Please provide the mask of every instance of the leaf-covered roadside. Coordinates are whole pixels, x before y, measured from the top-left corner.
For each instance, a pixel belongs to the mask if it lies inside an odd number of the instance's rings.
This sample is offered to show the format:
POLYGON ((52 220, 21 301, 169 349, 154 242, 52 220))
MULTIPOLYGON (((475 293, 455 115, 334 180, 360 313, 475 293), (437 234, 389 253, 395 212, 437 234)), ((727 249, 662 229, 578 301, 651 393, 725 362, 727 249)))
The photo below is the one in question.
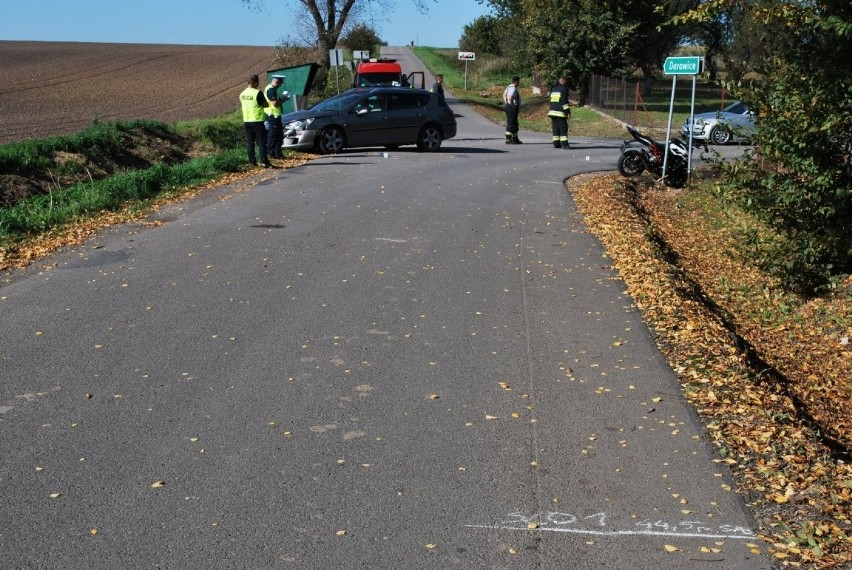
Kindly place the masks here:
MULTIPOLYGON (((147 225, 159 225, 159 222, 147 221, 148 216, 164 206, 186 200, 207 190, 229 184, 232 190, 223 199, 240 192, 246 191, 264 180, 277 176, 280 170, 262 170, 255 168, 239 172, 224 174, 208 183, 176 188, 148 201, 141 202, 131 201, 118 211, 104 211, 94 215, 77 217, 67 223, 61 224, 28 237, 10 247, 3 247, 0 243, 0 271, 14 267, 21 268, 66 246, 82 244, 99 230, 108 226, 130 222, 135 222, 147 225)), ((278 169, 294 168, 308 161, 313 156, 300 153, 295 153, 288 158, 272 161, 278 169)))
POLYGON ((700 208, 690 206, 688 193, 675 193, 643 187, 640 192, 621 177, 611 176, 584 176, 570 180, 568 186, 585 217, 586 223, 604 245, 679 379, 687 397, 705 419, 710 434, 733 473, 777 564, 782 567, 843 568, 852 566, 852 468, 847 447, 827 445, 819 424, 828 425, 840 441, 849 442, 852 403, 849 398, 851 360, 848 341, 850 330, 848 297, 838 296, 803 303, 782 294, 760 274, 737 262, 728 252, 734 242, 700 208), (741 349, 737 334, 753 346, 757 354, 792 382, 783 386, 754 364, 741 349), (661 254, 661 240, 669 255, 661 254))

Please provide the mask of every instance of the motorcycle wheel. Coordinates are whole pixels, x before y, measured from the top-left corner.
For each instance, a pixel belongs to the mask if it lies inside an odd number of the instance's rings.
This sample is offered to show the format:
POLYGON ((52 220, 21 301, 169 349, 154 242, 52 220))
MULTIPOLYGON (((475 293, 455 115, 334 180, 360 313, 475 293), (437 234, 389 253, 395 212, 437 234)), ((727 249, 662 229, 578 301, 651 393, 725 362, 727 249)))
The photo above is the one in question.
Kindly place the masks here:
POLYGON ((645 169, 644 159, 640 151, 636 150, 624 152, 619 158, 617 164, 620 174, 626 177, 634 177, 640 175, 645 169))

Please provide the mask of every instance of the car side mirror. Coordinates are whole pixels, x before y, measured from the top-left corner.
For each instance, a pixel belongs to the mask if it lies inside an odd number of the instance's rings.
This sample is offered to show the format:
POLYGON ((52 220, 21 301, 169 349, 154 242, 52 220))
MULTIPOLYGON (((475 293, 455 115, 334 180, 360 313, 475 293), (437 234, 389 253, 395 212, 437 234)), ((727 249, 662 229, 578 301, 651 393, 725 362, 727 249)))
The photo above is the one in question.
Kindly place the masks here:
POLYGON ((359 115, 364 115, 368 113, 369 113, 369 109, 365 108, 361 108, 356 110, 355 114, 361 116, 359 115))

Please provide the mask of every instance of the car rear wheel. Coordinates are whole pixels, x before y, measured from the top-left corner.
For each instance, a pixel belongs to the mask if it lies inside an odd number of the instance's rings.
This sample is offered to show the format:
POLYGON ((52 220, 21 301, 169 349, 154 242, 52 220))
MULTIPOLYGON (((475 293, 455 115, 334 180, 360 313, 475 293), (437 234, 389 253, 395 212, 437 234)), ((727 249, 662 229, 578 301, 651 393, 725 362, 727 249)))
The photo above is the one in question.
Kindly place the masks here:
POLYGON ((715 126, 710 133, 709 137, 713 144, 723 145, 731 141, 732 136, 730 131, 726 128, 722 126, 715 126))
POLYGON ((443 139, 440 129, 435 125, 426 125, 421 130, 417 142, 417 146, 420 151, 431 152, 437 151, 440 147, 443 139))
POLYGON ((339 128, 333 127, 329 127, 320 133, 318 144, 318 149, 321 154, 335 154, 339 152, 343 149, 345 140, 343 133, 339 128))

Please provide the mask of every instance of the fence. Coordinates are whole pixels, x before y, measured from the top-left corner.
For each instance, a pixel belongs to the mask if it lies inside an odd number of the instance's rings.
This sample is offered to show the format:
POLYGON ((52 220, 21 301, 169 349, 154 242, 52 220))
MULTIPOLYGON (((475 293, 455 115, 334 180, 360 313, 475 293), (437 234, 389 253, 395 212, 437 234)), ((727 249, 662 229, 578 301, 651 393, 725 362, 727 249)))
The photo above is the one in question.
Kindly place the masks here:
POLYGON ((632 125, 646 128, 665 127, 664 122, 657 121, 660 125, 655 125, 654 117, 648 110, 642 96, 640 81, 634 78, 626 79, 627 78, 618 79, 594 75, 591 80, 587 101, 587 105, 621 121, 632 125))
MULTIPOLYGON (((661 88, 659 81, 655 86, 655 95, 652 100, 647 100, 643 95, 641 79, 631 78, 616 79, 596 75, 592 77, 586 103, 590 107, 623 122, 642 128, 652 130, 656 129, 665 130, 667 121, 670 95, 669 82, 665 82, 666 88, 661 88)), ((700 90, 703 103, 696 103, 696 112, 706 111, 710 108, 723 108, 727 94, 725 89, 717 86, 703 85, 700 90), (707 109, 698 109, 699 105, 709 105, 712 98, 712 106, 707 109)), ((679 115, 674 123, 678 124, 689 112, 688 101, 684 103, 682 96, 678 96, 675 113, 679 115)), ((678 87, 678 93, 683 93, 683 87, 678 87)))

